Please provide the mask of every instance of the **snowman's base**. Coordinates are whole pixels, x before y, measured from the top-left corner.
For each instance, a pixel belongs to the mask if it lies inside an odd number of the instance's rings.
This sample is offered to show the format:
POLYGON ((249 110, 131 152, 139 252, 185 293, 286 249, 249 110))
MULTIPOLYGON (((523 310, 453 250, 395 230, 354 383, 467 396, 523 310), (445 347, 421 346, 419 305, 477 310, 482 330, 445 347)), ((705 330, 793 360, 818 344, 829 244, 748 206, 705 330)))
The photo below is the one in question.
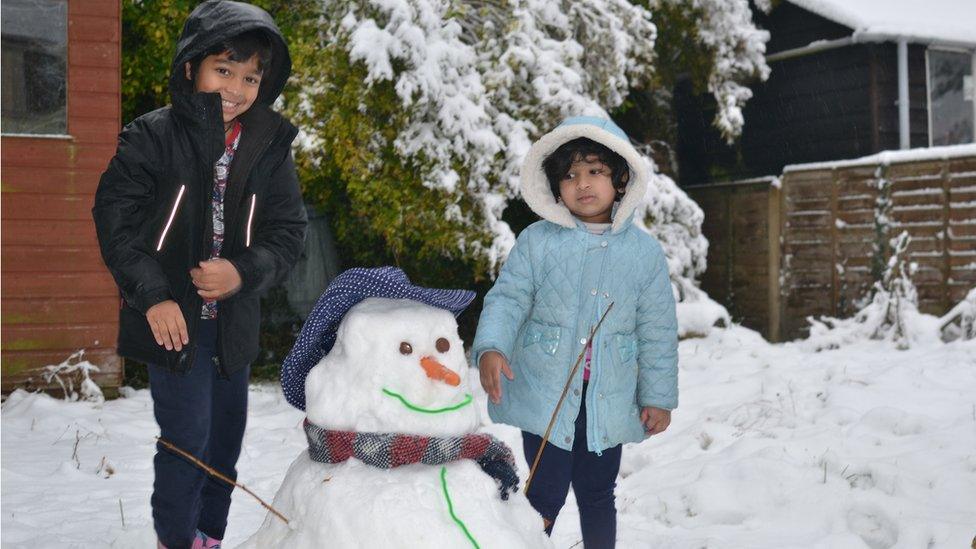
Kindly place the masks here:
POLYGON ((450 512, 441 479, 441 466, 414 464, 387 470, 374 468, 353 459, 337 465, 314 462, 304 451, 292 464, 274 500, 273 506, 291 520, 289 526, 269 513, 261 527, 242 547, 312 549, 323 547, 348 548, 457 548, 474 547, 471 538, 482 548, 543 548, 553 546, 543 531, 542 519, 520 492, 511 494, 508 501, 501 500, 496 482, 469 459, 446 464, 445 476, 454 516, 450 512), (461 521, 470 535, 470 540, 455 518, 461 521))

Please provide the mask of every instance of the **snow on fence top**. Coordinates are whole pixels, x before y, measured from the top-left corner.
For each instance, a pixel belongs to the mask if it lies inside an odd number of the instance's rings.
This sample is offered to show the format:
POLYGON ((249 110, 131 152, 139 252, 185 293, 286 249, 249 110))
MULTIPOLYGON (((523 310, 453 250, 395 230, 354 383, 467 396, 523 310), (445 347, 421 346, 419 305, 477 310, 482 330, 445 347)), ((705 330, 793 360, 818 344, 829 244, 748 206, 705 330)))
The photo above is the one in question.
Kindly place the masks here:
POLYGON ((871 41, 905 38, 911 41, 928 43, 935 42, 976 45, 976 3, 972 0, 856 0, 788 0, 793 4, 835 22, 853 29, 855 39, 871 41))
POLYGON ((953 158, 976 156, 976 144, 967 144, 935 147, 919 148, 906 150, 884 151, 876 154, 854 159, 788 165, 784 167, 783 173, 844 168, 849 167, 873 165, 889 165, 895 163, 935 160, 945 160, 953 158))
POLYGON ((707 184, 709 188, 735 187, 767 183, 774 187, 779 188, 781 184, 779 176, 773 175, 768 175, 756 177, 711 183, 707 184))

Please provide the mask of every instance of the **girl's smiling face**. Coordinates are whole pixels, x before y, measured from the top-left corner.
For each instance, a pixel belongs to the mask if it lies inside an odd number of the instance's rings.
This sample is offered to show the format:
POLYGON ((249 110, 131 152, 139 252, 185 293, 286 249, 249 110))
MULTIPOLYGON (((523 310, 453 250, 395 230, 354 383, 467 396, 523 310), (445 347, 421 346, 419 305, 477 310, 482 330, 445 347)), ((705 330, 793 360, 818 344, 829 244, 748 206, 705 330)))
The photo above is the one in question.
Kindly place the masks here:
POLYGON ((594 155, 574 161, 560 182, 560 198, 571 213, 583 222, 594 223, 609 223, 611 219, 612 207, 619 192, 613 187, 611 170, 594 155))

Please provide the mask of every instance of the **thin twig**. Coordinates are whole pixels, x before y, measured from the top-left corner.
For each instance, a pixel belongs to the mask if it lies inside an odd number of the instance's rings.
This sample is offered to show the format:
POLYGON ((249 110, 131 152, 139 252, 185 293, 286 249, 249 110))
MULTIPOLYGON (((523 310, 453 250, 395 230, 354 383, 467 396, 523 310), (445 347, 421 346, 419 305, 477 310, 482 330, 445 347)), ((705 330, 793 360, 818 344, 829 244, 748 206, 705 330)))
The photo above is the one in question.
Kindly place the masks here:
POLYGON ((223 481, 228 484, 240 488, 258 501, 261 505, 283 521, 286 525, 289 524, 289 520, 244 485, 236 482, 223 474, 204 463, 192 455, 160 437, 156 437, 157 441, 164 446, 190 461, 198 467, 202 469, 211 476, 223 481))
POLYGON ((78 450, 78 446, 80 442, 80 431, 76 429, 76 438, 73 449, 72 458, 76 463, 76 469, 80 469, 80 461, 77 454, 78 450))
POLYGON ((121 519, 121 521, 123 529, 125 528, 125 521, 123 507, 121 498, 118 500, 121 519))
POLYGON ((532 465, 523 492, 527 494, 545 447, 547 443, 559 411, 566 396, 581 362, 585 355, 587 348, 591 345, 593 337, 615 303, 611 302, 596 325, 591 330, 589 336, 572 369, 569 375, 561 395, 554 410, 532 465))
POLYGON ((72 425, 68 424, 65 428, 65 430, 59 436, 52 444, 53 445, 57 444, 69 430, 72 425))

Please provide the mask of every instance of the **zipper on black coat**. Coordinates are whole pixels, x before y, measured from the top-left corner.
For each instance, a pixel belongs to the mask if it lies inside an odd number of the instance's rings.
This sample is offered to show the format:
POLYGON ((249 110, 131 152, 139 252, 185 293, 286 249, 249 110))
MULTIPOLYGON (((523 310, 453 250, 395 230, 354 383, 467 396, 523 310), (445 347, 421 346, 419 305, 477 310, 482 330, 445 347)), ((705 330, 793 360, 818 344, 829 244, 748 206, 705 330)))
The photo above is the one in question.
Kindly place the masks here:
MULTIPOLYGON (((200 190, 202 195, 199 207, 202 211, 201 216, 203 220, 203 235, 195 245, 195 253, 191 254, 191 269, 197 267, 200 261, 205 261, 209 259, 213 243, 213 226, 212 197, 214 172, 213 163, 208 163, 208 158, 215 158, 214 162, 219 159, 220 149, 216 146, 223 143, 223 131, 220 139, 205 139, 205 152, 210 153, 205 155, 200 167, 203 176, 201 180, 203 184, 200 190)), ((191 280, 188 290, 190 294, 188 298, 190 314, 190 321, 188 325, 188 332, 191 338, 188 356, 188 365, 184 372, 188 372, 194 365, 199 343, 194 341, 198 337, 197 330, 202 312, 203 298, 197 293, 197 289, 191 280)), ((222 355, 223 349, 217 347, 218 355, 222 355)), ((220 340, 219 329, 220 325, 218 316, 218 341, 220 340)), ((222 122, 219 127, 223 127, 222 122)))
MULTIPOLYGON (((277 126, 258 124, 251 126, 251 135, 246 134, 248 128, 244 128, 239 145, 229 171, 227 188, 224 204, 225 249, 220 252, 222 257, 238 240, 239 213, 242 205, 242 200, 245 195, 245 187, 252 168, 268 149, 277 130, 277 126), (249 149, 252 142, 258 143, 253 151, 249 149), (261 134, 253 134, 257 130, 261 130, 261 134), (237 153, 244 153, 240 157, 237 153)), ((224 323, 220 321, 223 315, 218 312, 218 336, 217 347, 219 360, 217 364, 218 370, 225 378, 230 378, 226 368, 226 357, 224 323)))

